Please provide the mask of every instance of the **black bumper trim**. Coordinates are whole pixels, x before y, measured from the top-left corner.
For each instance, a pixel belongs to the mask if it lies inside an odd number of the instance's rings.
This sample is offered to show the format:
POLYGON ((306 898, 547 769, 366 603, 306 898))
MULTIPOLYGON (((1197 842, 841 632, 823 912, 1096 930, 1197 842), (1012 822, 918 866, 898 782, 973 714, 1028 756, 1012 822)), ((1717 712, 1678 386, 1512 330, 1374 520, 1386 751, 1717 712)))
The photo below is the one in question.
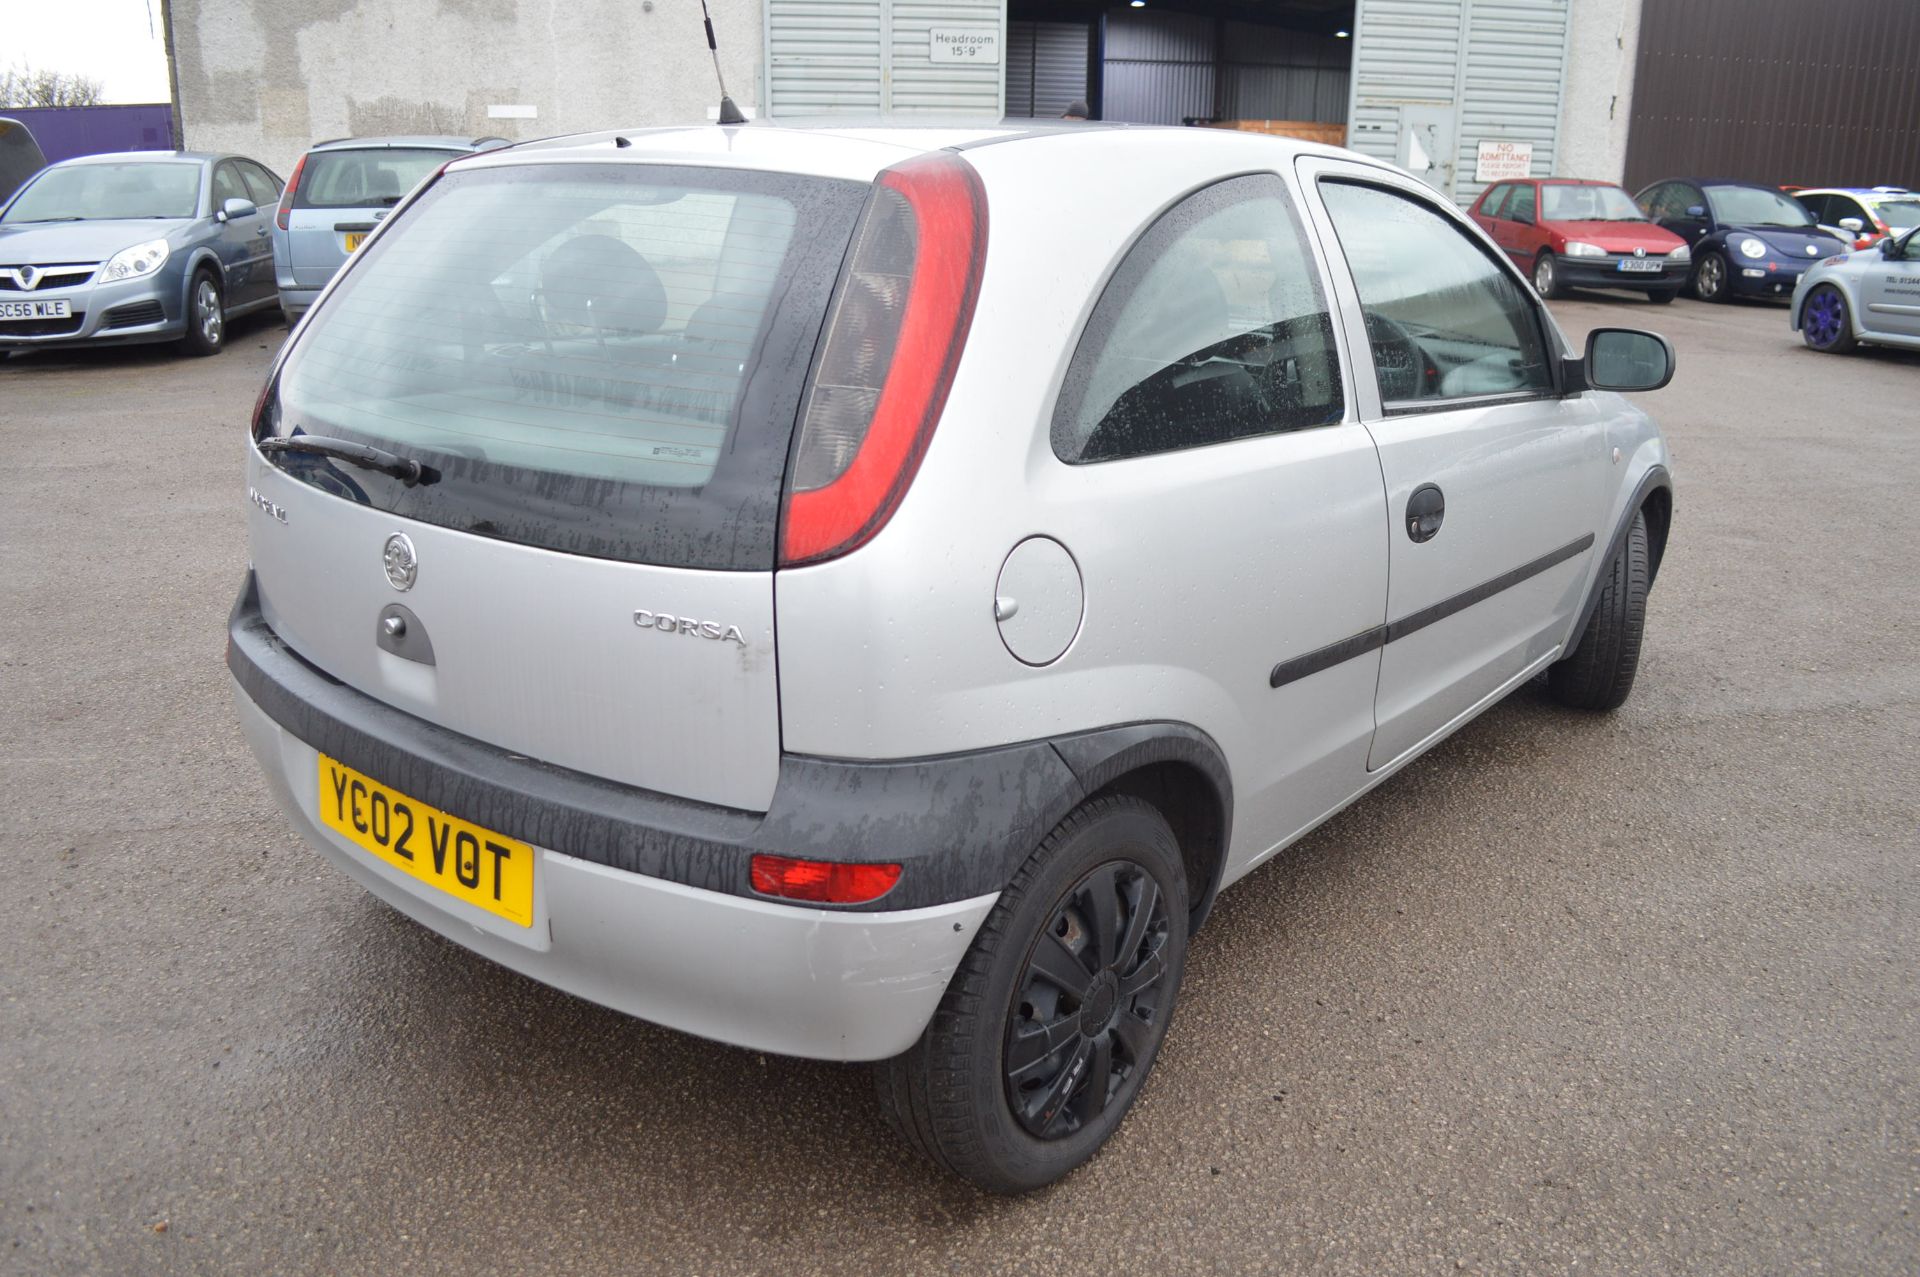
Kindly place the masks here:
POLYGON ((1197 754, 1213 759, 1206 771, 1227 805, 1225 762, 1205 735, 1180 724, 1140 724, 969 753, 894 762, 859 762, 784 754, 769 811, 753 813, 657 794, 526 758, 426 722, 332 679, 296 654, 266 623, 251 573, 230 616, 227 665, 240 687, 262 712, 300 741, 415 798, 514 838, 608 867, 721 893, 762 899, 750 888, 749 859, 758 852, 853 862, 900 862, 906 868, 892 892, 853 911, 901 910, 968 899, 1002 889, 1050 830, 1107 780, 1116 762, 1197 754))

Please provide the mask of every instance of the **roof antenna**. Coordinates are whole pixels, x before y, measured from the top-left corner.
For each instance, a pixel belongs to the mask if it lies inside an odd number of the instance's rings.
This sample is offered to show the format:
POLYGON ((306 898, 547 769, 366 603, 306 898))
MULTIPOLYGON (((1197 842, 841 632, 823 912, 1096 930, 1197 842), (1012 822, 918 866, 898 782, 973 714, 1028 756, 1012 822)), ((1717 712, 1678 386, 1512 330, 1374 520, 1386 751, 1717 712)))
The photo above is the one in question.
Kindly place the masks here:
POLYGON ((722 95, 718 113, 718 123, 723 126, 747 124, 747 119, 727 93, 717 54, 717 43, 706 0, 701 0, 707 42, 714 61, 716 76, 722 95))

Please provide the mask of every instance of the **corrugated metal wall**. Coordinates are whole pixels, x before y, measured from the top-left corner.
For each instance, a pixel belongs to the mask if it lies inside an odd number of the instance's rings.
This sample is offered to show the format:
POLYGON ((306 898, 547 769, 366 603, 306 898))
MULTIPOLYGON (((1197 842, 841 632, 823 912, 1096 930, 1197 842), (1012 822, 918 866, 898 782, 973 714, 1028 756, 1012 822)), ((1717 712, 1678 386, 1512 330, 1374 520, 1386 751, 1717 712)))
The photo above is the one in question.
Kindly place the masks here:
POLYGON ((1210 17, 1161 12, 1125 10, 1108 15, 1105 32, 1105 57, 1102 69, 1102 119, 1135 123, 1177 124, 1189 116, 1212 117, 1215 99, 1215 28, 1210 17))
POLYGON ((1413 116, 1445 118, 1449 152, 1434 180, 1462 204, 1470 203, 1484 187, 1472 178, 1480 141, 1525 141, 1533 145, 1533 173, 1544 176, 1554 173, 1567 45, 1569 0, 1358 0, 1348 145, 1391 162, 1403 159, 1402 124, 1413 116))
POLYGON ((1349 94, 1350 41, 1236 20, 1219 22, 1210 17, 1147 10, 1115 9, 1106 17, 1102 118, 1135 123, 1178 123, 1186 118, 1263 119, 1339 122, 1345 119, 1349 94))
POLYGON ((1818 186, 1894 184, 1920 188, 1920 4, 1913 0, 1826 0, 1817 6, 1791 0, 1643 0, 1625 176, 1631 188, 1672 175, 1717 176, 1818 186))
POLYGON ((1076 23, 1009 21, 1005 111, 1009 117, 1058 118, 1073 101, 1089 99, 1089 27, 1076 23))
POLYGON ((769 113, 775 117, 844 116, 929 116, 998 119, 1002 114, 1003 66, 932 62, 929 53, 929 29, 936 26, 998 30, 1003 58, 1006 50, 1005 9, 1001 0, 766 0, 765 32, 769 113))
POLYGON ((1345 122, 1350 92, 1351 40, 1230 20, 1223 25, 1218 109, 1222 118, 1345 122))

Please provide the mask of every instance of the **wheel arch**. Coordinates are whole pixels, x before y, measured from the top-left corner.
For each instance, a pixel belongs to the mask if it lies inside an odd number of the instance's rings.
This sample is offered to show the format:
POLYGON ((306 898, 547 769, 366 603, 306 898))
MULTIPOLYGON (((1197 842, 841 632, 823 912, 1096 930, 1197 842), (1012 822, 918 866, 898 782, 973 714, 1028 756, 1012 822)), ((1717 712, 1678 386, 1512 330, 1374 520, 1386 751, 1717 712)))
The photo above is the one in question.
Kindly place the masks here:
MULTIPOLYGON (((1624 544, 1636 516, 1645 513, 1649 537, 1649 588, 1656 579, 1668 540, 1673 512, 1672 479, 1665 465, 1652 465, 1642 477, 1626 504, 1598 562, 1603 565, 1610 562, 1624 544)), ((1604 587, 1605 572, 1596 572, 1560 659, 1572 656, 1578 649, 1604 587)))
POLYGON ((202 245, 190 251, 182 271, 180 284, 181 312, 184 317, 190 315, 194 279, 203 268, 211 270, 216 277, 224 295, 228 287, 225 267, 215 252, 208 246, 202 245))
POLYGON ((1223 877, 1232 825, 1232 781, 1224 754, 1210 736, 1194 727, 1177 723, 1146 723, 1054 740, 1054 748, 1079 781, 1086 801, 1116 794, 1137 797, 1155 807, 1171 827, 1180 847, 1189 887, 1189 932, 1197 931, 1209 914, 1223 877))

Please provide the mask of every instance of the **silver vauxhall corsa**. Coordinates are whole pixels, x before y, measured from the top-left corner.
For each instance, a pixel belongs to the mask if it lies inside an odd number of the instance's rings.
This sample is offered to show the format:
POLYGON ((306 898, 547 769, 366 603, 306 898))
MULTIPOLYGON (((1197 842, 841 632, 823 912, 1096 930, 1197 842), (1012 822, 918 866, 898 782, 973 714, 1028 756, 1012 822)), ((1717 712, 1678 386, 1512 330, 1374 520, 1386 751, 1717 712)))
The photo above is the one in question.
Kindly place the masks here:
POLYGON ((1673 354, 1658 336, 1602 329, 1579 358, 1506 256, 1451 204, 1402 172, 1336 149, 1221 130, 1074 128, 946 130, 699 128, 573 137, 460 160, 398 207, 321 296, 261 394, 247 466, 252 567, 230 621, 228 660, 246 733, 288 818, 320 854, 397 910, 518 972, 642 1018, 752 1050, 877 1063, 881 1108, 936 1163, 998 1192, 1044 1185, 1090 1157, 1134 1102, 1173 1018, 1189 939, 1225 888, 1537 673, 1567 706, 1608 711, 1627 698, 1672 511, 1667 451, 1653 422, 1614 392, 1665 385, 1673 354))

